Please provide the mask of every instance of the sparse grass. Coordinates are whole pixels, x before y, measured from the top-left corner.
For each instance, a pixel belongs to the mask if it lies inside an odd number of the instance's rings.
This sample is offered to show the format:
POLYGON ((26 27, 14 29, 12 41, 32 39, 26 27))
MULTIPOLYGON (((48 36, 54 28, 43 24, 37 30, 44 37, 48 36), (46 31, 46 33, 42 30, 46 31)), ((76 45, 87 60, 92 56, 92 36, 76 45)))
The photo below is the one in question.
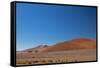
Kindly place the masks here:
POLYGON ((49 58, 51 59, 47 58, 46 60, 41 59, 43 60, 34 60, 28 61, 27 59, 19 60, 18 59, 17 64, 36 64, 41 63, 42 64, 55 63, 66 63, 68 61, 64 58, 65 59, 59 59, 51 58, 53 59, 49 58), (26 62, 26 60, 27 60, 27 61, 26 62))
POLYGON ((88 60, 90 61, 94 59, 95 61, 96 58, 95 57, 96 53, 95 55, 96 52, 95 51, 91 52, 93 51, 90 52, 89 50, 85 51, 87 50, 82 51, 80 50, 81 51, 69 52, 71 51, 67 52, 65 52, 53 53, 55 52, 51 53, 31 53, 34 55, 30 58, 24 58, 18 59, 16 60, 16 64, 44 64, 57 63, 62 63, 75 62, 83 61, 88 60))

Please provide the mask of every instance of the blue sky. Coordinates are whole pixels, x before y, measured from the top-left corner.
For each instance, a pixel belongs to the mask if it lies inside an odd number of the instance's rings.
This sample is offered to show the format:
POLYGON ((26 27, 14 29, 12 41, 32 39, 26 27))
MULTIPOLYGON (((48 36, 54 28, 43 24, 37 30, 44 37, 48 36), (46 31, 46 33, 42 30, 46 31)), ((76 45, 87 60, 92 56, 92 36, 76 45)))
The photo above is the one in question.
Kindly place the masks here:
POLYGON ((21 50, 33 47, 35 47, 40 44, 45 44, 52 45, 58 42, 68 41, 69 40, 77 38, 83 38, 96 39, 96 8, 90 7, 85 7, 69 6, 62 6, 50 5, 34 4, 21 3, 17 3, 16 10, 16 22, 17 30, 16 28, 17 34, 17 50, 21 50))

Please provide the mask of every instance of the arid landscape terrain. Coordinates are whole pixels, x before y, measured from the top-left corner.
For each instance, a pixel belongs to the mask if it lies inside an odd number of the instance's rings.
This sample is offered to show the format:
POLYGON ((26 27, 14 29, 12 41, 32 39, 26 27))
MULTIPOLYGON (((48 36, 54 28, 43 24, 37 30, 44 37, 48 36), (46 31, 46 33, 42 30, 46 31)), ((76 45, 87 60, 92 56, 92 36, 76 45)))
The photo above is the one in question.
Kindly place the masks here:
POLYGON ((59 63, 63 63, 74 62, 89 61, 95 61, 96 59, 96 40, 94 40, 83 38, 77 38, 79 39, 68 40, 70 41, 59 42, 53 45, 37 45, 37 47, 26 49, 21 51, 17 51, 16 54, 16 65, 22 65, 37 64, 44 64, 59 63))

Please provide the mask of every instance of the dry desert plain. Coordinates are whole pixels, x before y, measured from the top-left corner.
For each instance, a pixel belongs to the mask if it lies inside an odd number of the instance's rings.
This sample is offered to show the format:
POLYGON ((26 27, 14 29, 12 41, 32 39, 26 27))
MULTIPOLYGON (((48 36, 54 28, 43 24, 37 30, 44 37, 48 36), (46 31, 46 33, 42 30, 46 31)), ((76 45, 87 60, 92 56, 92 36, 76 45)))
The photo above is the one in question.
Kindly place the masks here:
POLYGON ((22 51, 17 51, 16 56, 16 65, 24 65, 39 64, 45 64, 60 63, 65 63, 74 62, 89 61, 95 61, 96 59, 96 41, 94 40, 83 38, 78 38, 80 39, 75 39, 68 41, 60 42, 55 44, 51 46, 45 45, 40 45, 36 47, 27 49, 22 51))

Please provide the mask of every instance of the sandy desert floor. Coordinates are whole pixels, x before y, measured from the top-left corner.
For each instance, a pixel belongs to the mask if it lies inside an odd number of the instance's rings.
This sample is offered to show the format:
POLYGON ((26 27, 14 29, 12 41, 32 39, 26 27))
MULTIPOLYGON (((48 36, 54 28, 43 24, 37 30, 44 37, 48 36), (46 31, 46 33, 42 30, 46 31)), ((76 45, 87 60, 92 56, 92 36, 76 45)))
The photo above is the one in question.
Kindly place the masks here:
POLYGON ((32 53, 26 53, 20 54, 20 57, 16 57, 16 65, 22 65, 37 64, 44 64, 59 63, 63 63, 74 62, 89 61, 95 61, 96 59, 96 49, 82 49, 80 50, 75 50, 69 51, 71 50, 66 51, 54 52, 40 52, 36 53, 30 52, 32 53))

